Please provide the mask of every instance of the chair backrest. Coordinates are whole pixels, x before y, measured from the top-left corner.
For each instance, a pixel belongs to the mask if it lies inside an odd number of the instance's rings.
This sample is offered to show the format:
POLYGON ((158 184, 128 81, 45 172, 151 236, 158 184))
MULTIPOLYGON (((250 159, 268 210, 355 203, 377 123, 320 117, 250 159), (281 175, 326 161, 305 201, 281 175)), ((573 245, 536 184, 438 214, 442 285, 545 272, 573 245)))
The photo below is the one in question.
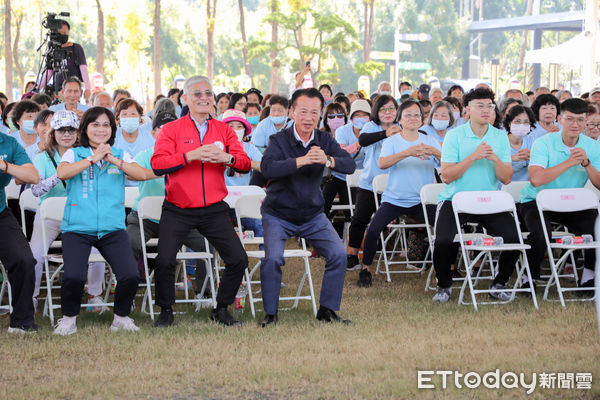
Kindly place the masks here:
POLYGON ((21 195, 19 199, 19 205, 22 210, 34 211, 34 212, 38 210, 39 198, 33 195, 31 189, 26 189, 21 195))
POLYGON ((147 196, 140 200, 138 204, 138 216, 141 220, 146 219, 151 219, 160 220, 162 210, 162 206, 164 201, 164 196, 147 196))
POLYGON ((422 205, 438 205, 438 197, 442 190, 443 190, 444 184, 440 183, 434 183, 432 184, 427 184, 422 187, 420 193, 420 197, 422 205))
POLYGON ((372 183, 373 191, 374 193, 378 194, 382 194, 385 190, 388 182, 389 176, 388 174, 381 174, 376 176, 375 176, 372 183))
POLYGON ((43 200, 39 207, 40 216, 42 220, 42 224, 46 220, 62 221, 67 199, 66 197, 50 197, 43 200))
POLYGON ((519 201, 520 195, 523 188, 528 181, 513 181, 507 185, 503 185, 501 189, 503 191, 508 193, 512 196, 514 201, 517 202, 519 201))
POLYGON ((509 193, 501 191, 465 191, 454 194, 452 201, 453 209, 458 213, 464 213, 481 215, 488 214, 494 214, 504 212, 513 212, 515 209, 515 204, 513 198, 509 193))
POLYGON ((588 180, 584 186, 585 188, 590 190, 596 194, 599 199, 600 199, 600 190, 594 186, 590 180, 588 180))
POLYGON ((125 199, 124 204, 126 208, 132 208, 136 200, 139 196, 139 190, 138 186, 126 186, 125 189, 125 199))
POLYGON ((593 209, 597 209, 599 204, 597 195, 591 190, 584 188, 572 188, 570 189, 544 189, 537 193, 536 200, 537 206, 541 211, 572 212, 593 209))
POLYGON ((350 188, 357 187, 359 182, 360 177, 363 170, 361 169, 356 169, 354 173, 349 175, 346 175, 346 180, 347 184, 350 188))
POLYGON ((266 196, 265 194, 258 194, 254 195, 244 195, 239 198, 238 199, 235 204, 235 211, 238 219, 245 218, 261 219, 261 215, 260 208, 263 201, 266 196))
POLYGON ((251 185, 244 185, 242 186, 227 186, 228 194, 224 199, 224 200, 231 208, 235 208, 235 204, 240 197, 246 195, 258 195, 265 194, 265 190, 259 186, 251 185))
POLYGON ((13 199, 19 199, 20 190, 20 186, 15 183, 14 179, 11 179, 8 184, 5 188, 5 193, 6 199, 7 201, 13 199))

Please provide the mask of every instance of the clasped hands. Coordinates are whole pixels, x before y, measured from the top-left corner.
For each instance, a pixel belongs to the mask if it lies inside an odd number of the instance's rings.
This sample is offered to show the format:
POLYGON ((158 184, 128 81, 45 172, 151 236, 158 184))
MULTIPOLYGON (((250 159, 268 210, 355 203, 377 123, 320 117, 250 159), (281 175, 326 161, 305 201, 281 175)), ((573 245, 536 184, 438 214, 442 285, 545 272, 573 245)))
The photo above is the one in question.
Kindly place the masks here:
POLYGON ((218 147, 214 144, 208 144, 197 148, 186 153, 187 160, 190 162, 196 160, 203 162, 214 163, 226 163, 230 161, 231 155, 225 152, 218 147))
POLYGON ((301 157, 298 157, 296 160, 297 167, 301 167, 306 165, 317 164, 325 164, 327 160, 327 156, 323 150, 318 146, 311 146, 307 154, 301 157))

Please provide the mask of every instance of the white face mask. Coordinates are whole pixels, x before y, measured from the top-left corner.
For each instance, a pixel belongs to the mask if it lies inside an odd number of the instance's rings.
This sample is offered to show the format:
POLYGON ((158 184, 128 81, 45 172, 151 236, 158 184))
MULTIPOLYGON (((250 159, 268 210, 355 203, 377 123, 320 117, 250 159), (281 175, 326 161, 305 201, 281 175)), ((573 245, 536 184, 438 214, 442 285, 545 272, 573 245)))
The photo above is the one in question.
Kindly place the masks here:
POLYGON ((389 95, 392 93, 389 91, 382 91, 381 90, 380 95, 389 95))
POLYGON ((511 127, 510 133, 517 137, 523 137, 530 133, 532 127, 528 124, 512 124, 511 127))
POLYGON ((243 138, 245 133, 245 129, 241 128, 243 129, 237 129, 233 130, 236 132, 239 141, 242 141, 243 138))

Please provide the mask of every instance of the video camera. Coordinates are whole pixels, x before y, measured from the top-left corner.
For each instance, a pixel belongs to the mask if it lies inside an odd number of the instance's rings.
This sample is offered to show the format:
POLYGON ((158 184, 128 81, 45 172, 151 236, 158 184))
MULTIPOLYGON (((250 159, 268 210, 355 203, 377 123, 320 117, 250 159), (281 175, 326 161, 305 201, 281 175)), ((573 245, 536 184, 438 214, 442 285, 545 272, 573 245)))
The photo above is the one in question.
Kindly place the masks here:
MULTIPOLYGON (((42 22, 42 26, 48 30, 45 39, 36 51, 40 51, 45 44, 46 46, 41 56, 40 65, 38 77, 42 71, 47 70, 53 71, 55 79, 60 74, 66 80, 66 65, 68 56, 72 50, 62 47, 68 40, 68 35, 63 34, 58 32, 62 27, 64 23, 63 19, 56 17, 70 17, 70 12, 61 12, 59 13, 48 13, 42 22)), ((61 88, 54 88, 53 85, 46 85, 46 92, 50 93, 61 88)), ((38 91, 37 84, 33 91, 38 91)))

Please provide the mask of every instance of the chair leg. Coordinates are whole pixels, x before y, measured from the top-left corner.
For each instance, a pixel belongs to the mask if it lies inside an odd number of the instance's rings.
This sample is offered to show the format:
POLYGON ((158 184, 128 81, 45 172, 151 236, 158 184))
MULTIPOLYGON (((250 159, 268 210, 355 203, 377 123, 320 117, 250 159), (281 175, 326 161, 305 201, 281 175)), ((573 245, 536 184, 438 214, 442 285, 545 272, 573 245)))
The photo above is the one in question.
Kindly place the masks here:
POLYGON ((314 315, 316 318, 317 312, 316 301, 314 291, 312 276, 309 263, 308 258, 304 257, 304 262, 309 286, 311 299, 313 308, 314 315))

